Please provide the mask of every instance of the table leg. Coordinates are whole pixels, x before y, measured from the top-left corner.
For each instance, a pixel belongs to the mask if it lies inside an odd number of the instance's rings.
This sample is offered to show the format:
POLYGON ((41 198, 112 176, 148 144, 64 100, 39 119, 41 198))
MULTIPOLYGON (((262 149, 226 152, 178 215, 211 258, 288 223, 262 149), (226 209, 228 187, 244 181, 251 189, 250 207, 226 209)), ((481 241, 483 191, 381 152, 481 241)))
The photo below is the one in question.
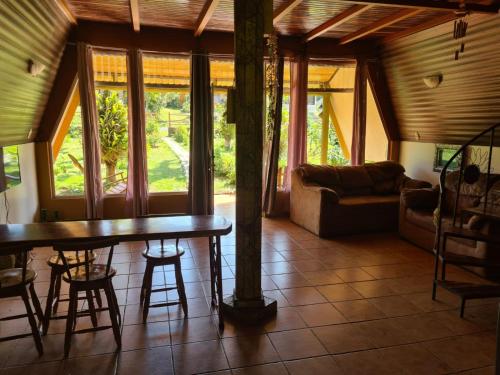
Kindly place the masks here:
POLYGON ((216 286, 216 272, 215 268, 216 264, 215 257, 216 259, 215 250, 215 245, 213 240, 213 236, 209 236, 209 256, 210 264, 211 298, 211 303, 212 307, 216 307, 217 303, 216 290, 215 284, 216 286))
POLYGON ((222 307, 223 300, 222 277, 222 260, 221 245, 221 241, 220 236, 216 236, 216 268, 217 276, 216 274, 217 286, 217 292, 219 324, 219 328, 222 329, 224 328, 224 323, 222 307))

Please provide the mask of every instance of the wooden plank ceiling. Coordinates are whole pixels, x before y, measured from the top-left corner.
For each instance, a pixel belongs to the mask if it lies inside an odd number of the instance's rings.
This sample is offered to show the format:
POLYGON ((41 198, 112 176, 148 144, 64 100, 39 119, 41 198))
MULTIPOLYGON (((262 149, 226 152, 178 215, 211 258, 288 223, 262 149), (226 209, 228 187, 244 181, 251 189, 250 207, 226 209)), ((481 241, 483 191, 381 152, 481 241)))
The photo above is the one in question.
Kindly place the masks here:
MULTIPOLYGON (((462 144, 486 128, 500 122, 500 49, 500 16, 473 15, 468 19, 469 25, 465 41, 465 49, 457 61, 453 54, 460 44, 452 38, 453 23, 451 22, 397 41, 385 44, 382 55, 389 87, 403 140, 411 141, 462 144), (441 74, 444 81, 436 88, 428 88, 423 81, 423 77, 441 74)), ((489 143, 486 138, 479 143, 489 143)), ((500 135, 496 144, 500 145, 500 135)))
MULTIPOLYGON (((454 11, 459 8, 459 0, 419 0, 413 1, 391 0, 274 0, 275 28, 279 34, 305 37, 306 42, 320 36, 342 40, 342 45, 363 38, 381 38, 401 34, 411 34, 412 29, 418 29, 419 25, 434 24, 447 21, 454 16, 454 11)), ((233 22, 233 0, 69 0, 65 0, 75 19, 122 23, 130 23, 136 31, 142 26, 158 26, 193 30, 195 35, 199 35, 205 30, 233 32, 234 27, 233 22)), ((467 8, 472 11, 494 13, 499 10, 498 0, 466 0, 467 8)))
POLYGON ((70 25, 69 19, 53 0, 1 0, 0 5, 0 83, 1 90, 0 101, 0 146, 23 143, 33 140, 47 101, 62 53, 70 25), (38 76, 32 76, 28 71, 28 60, 33 60, 43 65, 44 69, 38 76))

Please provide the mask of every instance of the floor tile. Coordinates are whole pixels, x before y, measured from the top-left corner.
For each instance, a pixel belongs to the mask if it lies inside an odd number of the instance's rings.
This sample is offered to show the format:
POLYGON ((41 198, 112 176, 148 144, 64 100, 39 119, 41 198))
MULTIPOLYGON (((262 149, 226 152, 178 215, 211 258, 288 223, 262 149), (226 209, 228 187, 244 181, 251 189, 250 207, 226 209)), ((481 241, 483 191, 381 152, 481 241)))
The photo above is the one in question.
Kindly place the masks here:
POLYGON ((332 326, 318 327, 313 329, 314 333, 331 355, 332 354, 347 353, 347 352, 365 350, 375 348, 375 346, 370 339, 369 335, 362 329, 359 323, 349 323, 351 324, 330 325, 332 326))
POLYGON ((269 336, 273 344, 282 360, 288 360, 324 355, 328 353, 310 329, 303 329, 301 330, 297 330, 281 332, 270 333, 269 336))
POLYGON ((173 346, 172 350, 174 361, 175 374, 178 375, 191 374, 205 372, 222 370, 228 368, 228 363, 225 356, 224 351, 220 342, 216 340, 208 341, 178 345, 173 346))
POLYGON ((283 363, 271 363, 273 364, 268 364, 235 369, 232 370, 233 375, 288 375, 287 369, 285 367, 283 363))
POLYGON ((341 313, 328 303, 323 304, 317 304, 300 306, 296 307, 299 314, 309 327, 343 323, 347 321, 341 313))
POLYGON ((342 372, 331 356, 324 356, 298 360, 285 362, 285 366, 286 366, 290 375, 307 375, 311 374, 318 375, 331 375, 342 374, 342 372))
POLYGON ((269 339, 266 335, 260 335, 256 336, 243 336, 228 338, 224 338, 222 342, 230 367, 233 368, 262 364, 279 361, 280 359, 269 339))
POLYGON ((328 301, 333 302, 361 299, 364 297, 355 290, 347 284, 337 284, 335 285, 331 285, 317 286, 316 288, 328 301))
POLYGON ((290 305, 302 305, 322 303, 328 301, 313 287, 303 287, 304 288, 281 289, 282 293, 287 300, 290 305))
POLYGON ((352 321, 360 321, 385 318, 385 314, 379 310, 372 304, 366 300, 355 300, 351 301, 334 302, 333 306, 342 313, 347 320, 352 321))

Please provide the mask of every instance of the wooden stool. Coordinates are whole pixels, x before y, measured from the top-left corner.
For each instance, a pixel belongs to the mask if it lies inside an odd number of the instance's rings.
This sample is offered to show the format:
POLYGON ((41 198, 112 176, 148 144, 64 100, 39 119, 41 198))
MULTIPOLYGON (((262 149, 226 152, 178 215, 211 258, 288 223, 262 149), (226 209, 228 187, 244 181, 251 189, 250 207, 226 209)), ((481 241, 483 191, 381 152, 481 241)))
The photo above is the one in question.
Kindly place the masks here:
POLYGON ((179 241, 177 238, 176 245, 168 245, 164 246, 164 240, 161 240, 160 246, 156 246, 150 247, 148 241, 145 242, 147 247, 142 254, 147 260, 146 269, 144 275, 140 298, 140 303, 143 304, 143 323, 146 323, 149 310, 149 308, 162 307, 181 304, 186 318, 188 314, 187 298, 186 297, 181 269, 181 257, 185 252, 182 248, 178 246, 179 241), (152 285, 154 266, 174 265, 175 269, 176 287, 165 287, 157 289, 152 289, 152 285), (177 289, 179 296, 179 301, 154 304, 150 305, 151 292, 165 292, 177 289))
POLYGON ((36 272, 27 268, 27 263, 28 253, 33 248, 25 246, 11 246, 7 247, 1 247, 0 251, 2 255, 15 255, 20 262, 21 268, 13 268, 5 269, 0 271, 0 298, 21 297, 24 302, 27 314, 23 314, 1 318, 0 321, 4 321, 23 318, 27 317, 31 328, 31 334, 22 334, 6 337, 1 337, 0 341, 6 341, 26 337, 32 335, 39 355, 43 355, 43 347, 35 316, 31 308, 27 288, 29 290, 36 313, 40 322, 43 322, 43 313, 35 291, 33 283, 37 276, 36 272))
MULTIPOLYGON (((54 316, 57 312, 59 302, 69 301, 69 298, 60 299, 61 278, 66 271, 66 269, 59 254, 51 256, 47 261, 47 263, 51 268, 50 282, 46 304, 45 313, 43 323, 43 334, 46 335, 48 330, 51 319, 63 319, 67 318, 67 315, 62 315, 54 316)), ((83 254, 76 251, 72 254, 66 254, 66 258, 69 268, 74 268, 84 266, 85 262, 85 258, 83 254)), ((102 308, 102 301, 98 289, 94 294, 98 307, 102 308)), ((91 251, 88 262, 93 263, 96 258, 95 254, 91 251)), ((83 297, 78 298, 88 300, 87 296, 83 297)), ((93 319, 92 323, 96 325, 97 324, 93 319)))
POLYGON ((121 316, 115 292, 112 283, 112 279, 116 274, 116 270, 111 267, 114 246, 118 244, 118 240, 114 238, 110 238, 105 240, 99 240, 67 242, 54 245, 54 249, 58 252, 66 271, 62 279, 70 284, 69 297, 69 304, 65 336, 65 344, 64 351, 66 359, 69 353, 71 342, 71 335, 75 334, 91 332, 112 328, 118 350, 121 346, 121 335, 120 330, 121 320, 121 316), (111 326, 99 326, 95 325, 91 328, 86 329, 76 330, 76 321, 77 317, 86 316, 90 316, 93 322, 97 322, 96 311, 109 311, 110 314, 111 326), (85 261, 83 265, 79 267, 73 267, 68 263, 66 254, 71 253, 75 251, 84 251, 84 257, 85 261), (101 264, 91 263, 90 261, 93 250, 109 248, 106 264, 101 264), (105 292, 108 308, 95 308, 92 296, 92 291, 99 293, 102 288, 105 292), (85 292, 89 307, 87 311, 77 312, 78 298, 78 292, 85 292))

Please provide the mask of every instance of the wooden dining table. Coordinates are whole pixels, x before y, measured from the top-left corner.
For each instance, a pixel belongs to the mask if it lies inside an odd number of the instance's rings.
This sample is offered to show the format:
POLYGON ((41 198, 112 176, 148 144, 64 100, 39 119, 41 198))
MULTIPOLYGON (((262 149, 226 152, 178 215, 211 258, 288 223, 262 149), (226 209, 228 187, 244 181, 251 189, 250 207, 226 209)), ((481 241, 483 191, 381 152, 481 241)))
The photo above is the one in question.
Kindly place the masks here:
POLYGON ((33 247, 51 246, 55 243, 77 240, 97 240, 112 237, 118 238, 120 242, 168 239, 179 239, 208 237, 208 254, 210 261, 211 289, 211 304, 218 311, 220 329, 224 326, 223 314, 221 304, 223 299, 222 280, 222 271, 221 236, 229 234, 232 230, 232 223, 222 216, 210 215, 180 215, 178 216, 159 216, 139 218, 103 220, 66 221, 22 224, 0 224, 0 255, 2 255, 1 245, 10 245, 21 244, 33 247))

